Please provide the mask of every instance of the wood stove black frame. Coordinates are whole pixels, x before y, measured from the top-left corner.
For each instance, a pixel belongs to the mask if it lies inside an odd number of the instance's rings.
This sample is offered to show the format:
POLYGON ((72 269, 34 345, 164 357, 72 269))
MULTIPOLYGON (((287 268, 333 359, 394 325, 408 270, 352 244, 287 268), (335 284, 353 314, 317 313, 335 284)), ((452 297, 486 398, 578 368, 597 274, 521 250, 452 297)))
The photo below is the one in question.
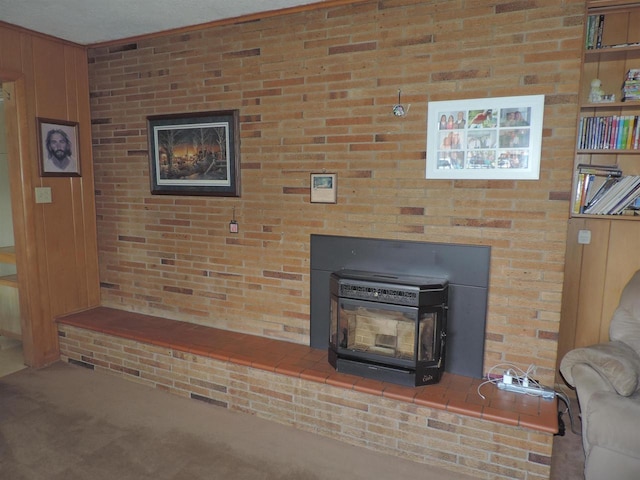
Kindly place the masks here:
POLYGON ((447 323, 447 353, 445 365, 445 372, 478 378, 483 376, 486 316, 487 312, 491 248, 487 246, 437 243, 322 235, 311 235, 310 241, 311 247, 311 325, 310 346, 324 350, 328 349, 330 317, 330 302, 329 279, 332 272, 344 269, 375 271, 384 273, 446 278, 449 282, 449 307, 447 323))
POLYGON ((427 277, 403 276, 348 270, 341 270, 330 275, 331 319, 328 361, 337 371, 407 386, 419 386, 438 383, 444 370, 448 303, 448 280, 427 277), (380 336, 391 338, 393 345, 376 344, 380 336), (400 326, 404 332, 404 342, 400 342, 400 326), (374 335, 385 329, 385 335, 374 335))

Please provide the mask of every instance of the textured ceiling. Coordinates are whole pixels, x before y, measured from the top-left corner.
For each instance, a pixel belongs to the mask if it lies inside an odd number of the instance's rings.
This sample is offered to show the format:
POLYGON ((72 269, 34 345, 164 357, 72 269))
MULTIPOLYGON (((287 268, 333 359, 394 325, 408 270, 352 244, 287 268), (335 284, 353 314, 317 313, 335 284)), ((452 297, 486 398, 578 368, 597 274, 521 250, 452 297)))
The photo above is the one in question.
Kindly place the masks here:
POLYGON ((123 39, 136 36, 264 12, 271 12, 303 5, 318 3, 324 0, 125 0, 0 0, 0 20, 15 25, 80 44, 85 45, 123 39))

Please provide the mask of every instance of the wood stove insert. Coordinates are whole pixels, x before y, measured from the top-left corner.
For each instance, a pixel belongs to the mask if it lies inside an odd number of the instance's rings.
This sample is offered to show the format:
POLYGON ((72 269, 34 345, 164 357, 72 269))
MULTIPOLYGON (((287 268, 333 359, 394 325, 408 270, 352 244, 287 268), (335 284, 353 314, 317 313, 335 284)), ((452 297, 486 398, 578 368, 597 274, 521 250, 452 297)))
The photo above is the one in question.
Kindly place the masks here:
POLYGON ((330 274, 331 313, 329 347, 329 362, 338 371, 408 386, 420 386, 439 382, 444 369, 448 290, 447 279, 350 270, 342 270, 330 274))

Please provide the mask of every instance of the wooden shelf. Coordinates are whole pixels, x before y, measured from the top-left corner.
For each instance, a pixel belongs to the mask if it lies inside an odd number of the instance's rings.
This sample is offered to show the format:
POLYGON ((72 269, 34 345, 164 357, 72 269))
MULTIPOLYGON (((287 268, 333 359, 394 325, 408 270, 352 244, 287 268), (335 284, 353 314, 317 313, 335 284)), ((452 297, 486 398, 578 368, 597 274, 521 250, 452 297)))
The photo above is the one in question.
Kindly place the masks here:
POLYGON ((615 47, 603 47, 595 49, 588 49, 584 51, 584 55, 585 59, 594 59, 600 56, 614 55, 621 52, 625 53, 628 52, 636 52, 640 53, 640 45, 634 44, 634 45, 615 47))
POLYGON ((604 109, 635 108, 640 108, 640 101, 633 101, 631 102, 610 102, 590 103, 586 103, 581 105, 580 109, 604 109))
POLYGON ((0 263, 11 264, 16 264, 15 247, 13 246, 9 246, 7 247, 0 247, 0 263))
POLYGON ((615 215, 608 215, 602 214, 598 215, 592 214, 574 214, 571 216, 575 218, 596 219, 596 220, 603 219, 621 221, 627 220, 628 221, 640 221, 640 215, 631 215, 627 214, 615 215))
POLYGON ((585 150, 577 150, 577 154, 581 155, 590 154, 603 154, 601 155, 612 154, 620 155, 629 154, 633 154, 640 155, 640 149, 587 149, 585 150))
POLYGON ((18 288, 18 279, 16 274, 11 274, 13 275, 0 276, 0 285, 8 286, 14 288, 18 288))

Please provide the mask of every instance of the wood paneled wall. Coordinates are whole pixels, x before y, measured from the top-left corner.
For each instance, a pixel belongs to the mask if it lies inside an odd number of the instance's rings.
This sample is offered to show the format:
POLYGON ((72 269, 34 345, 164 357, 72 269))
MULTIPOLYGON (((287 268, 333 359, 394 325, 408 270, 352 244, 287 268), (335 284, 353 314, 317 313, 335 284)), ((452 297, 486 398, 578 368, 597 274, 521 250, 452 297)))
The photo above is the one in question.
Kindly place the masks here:
POLYGON ((62 314, 99 305, 99 289, 96 228, 90 124, 87 61, 85 48, 0 23, 0 80, 6 93, 5 102, 11 192, 25 361, 28 365, 39 367, 58 360, 59 352, 54 318, 62 314), (40 177, 36 125, 38 117, 78 122, 81 177, 40 177), (35 187, 50 187, 52 195, 52 204, 35 204, 35 187))
POLYGON ((617 306, 623 288, 640 266, 640 257, 635 250, 640 242, 640 223, 634 221, 581 218, 569 220, 562 311, 559 335, 558 365, 565 353, 575 348, 609 341, 609 327, 611 318, 617 306), (580 230, 591 231, 591 240, 589 244, 578 244, 578 234, 580 230))

